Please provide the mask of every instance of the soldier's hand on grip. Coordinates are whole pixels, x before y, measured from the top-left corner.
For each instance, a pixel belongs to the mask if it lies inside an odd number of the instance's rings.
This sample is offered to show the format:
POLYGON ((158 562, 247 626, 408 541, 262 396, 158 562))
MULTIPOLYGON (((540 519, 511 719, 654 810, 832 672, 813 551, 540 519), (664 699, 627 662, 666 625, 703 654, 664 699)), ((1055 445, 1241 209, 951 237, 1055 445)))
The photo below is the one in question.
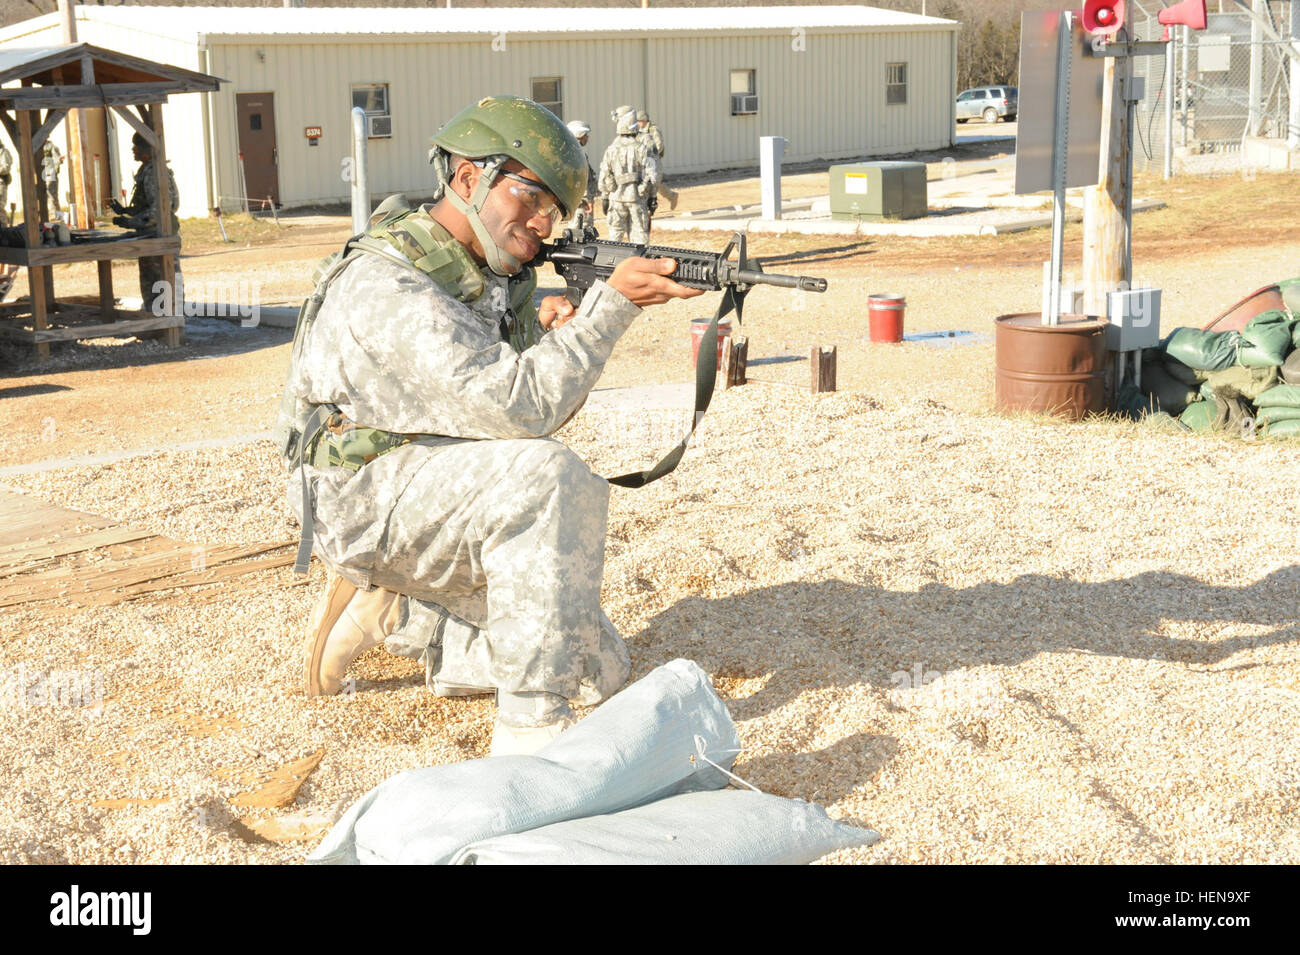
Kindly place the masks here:
POLYGON ((629 257, 618 263, 607 282, 610 287, 618 291, 635 304, 642 307, 664 303, 672 299, 690 298, 703 294, 703 290, 685 287, 667 277, 676 269, 676 262, 670 259, 648 259, 640 257, 629 257))

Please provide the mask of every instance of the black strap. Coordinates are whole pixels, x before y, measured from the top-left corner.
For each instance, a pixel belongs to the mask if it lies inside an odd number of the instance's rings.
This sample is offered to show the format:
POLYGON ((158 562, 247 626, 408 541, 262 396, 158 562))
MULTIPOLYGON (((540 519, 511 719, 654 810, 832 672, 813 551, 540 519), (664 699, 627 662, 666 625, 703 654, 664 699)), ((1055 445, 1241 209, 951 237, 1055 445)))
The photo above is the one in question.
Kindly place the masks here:
POLYGON ((670 473, 678 466, 690 440, 708 408, 714 391, 717 369, 718 322, 734 310, 737 324, 741 324, 744 292, 738 291, 734 285, 728 285, 710 324, 702 337, 696 361, 696 385, 693 418, 690 429, 679 444, 650 469, 609 478, 609 483, 622 487, 640 488, 670 473))
POLYGON ((299 574, 308 573, 314 538, 314 497, 306 475, 306 457, 313 443, 325 426, 327 420, 337 408, 333 405, 325 404, 314 408, 304 428, 296 454, 296 465, 300 471, 302 488, 301 515, 301 535, 293 572, 299 574))

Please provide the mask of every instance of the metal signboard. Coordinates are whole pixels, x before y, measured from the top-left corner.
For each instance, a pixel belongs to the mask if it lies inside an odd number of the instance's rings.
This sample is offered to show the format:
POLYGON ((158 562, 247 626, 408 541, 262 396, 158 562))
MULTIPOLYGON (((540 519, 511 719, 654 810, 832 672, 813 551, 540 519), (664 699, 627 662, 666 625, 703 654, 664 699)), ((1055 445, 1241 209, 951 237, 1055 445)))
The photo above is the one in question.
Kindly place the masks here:
MULTIPOLYGON (((1015 193, 1019 195, 1053 190, 1053 165, 1057 123, 1066 119, 1057 115, 1057 77, 1061 74, 1059 57, 1061 10, 1022 13, 1018 121, 1016 156, 1015 193)), ((1093 186, 1099 182, 1104 59, 1090 55, 1090 36, 1077 25, 1072 28, 1068 69, 1069 87, 1065 187, 1093 186)))

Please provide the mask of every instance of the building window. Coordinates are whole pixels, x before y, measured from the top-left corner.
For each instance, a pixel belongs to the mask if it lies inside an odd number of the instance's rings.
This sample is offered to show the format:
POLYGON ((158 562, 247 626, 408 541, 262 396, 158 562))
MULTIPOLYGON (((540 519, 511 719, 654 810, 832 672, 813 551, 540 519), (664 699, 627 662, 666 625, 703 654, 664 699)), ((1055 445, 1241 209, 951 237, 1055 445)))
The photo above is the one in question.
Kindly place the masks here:
POLYGON ((887 67, 886 99, 887 105, 894 105, 907 104, 907 63, 889 63, 887 67))
POLYGON ((562 77, 542 77, 531 79, 531 98, 540 105, 545 107, 563 121, 562 77))
POLYGON ((730 115, 751 115, 758 113, 758 99, 756 87, 756 69, 732 69, 730 73, 730 115))
POLYGON ((368 84, 366 85, 355 85, 351 87, 352 107, 364 109, 367 119, 367 138, 392 138, 392 125, 387 84, 368 84))

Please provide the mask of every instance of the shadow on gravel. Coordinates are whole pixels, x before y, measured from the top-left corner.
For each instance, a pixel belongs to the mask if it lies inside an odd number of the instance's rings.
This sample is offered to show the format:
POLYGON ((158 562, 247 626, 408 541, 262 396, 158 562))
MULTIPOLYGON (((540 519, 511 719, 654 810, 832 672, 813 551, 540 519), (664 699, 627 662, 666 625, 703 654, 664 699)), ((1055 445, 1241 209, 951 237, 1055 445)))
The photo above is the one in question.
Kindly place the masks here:
POLYGON ((846 245, 790 252, 774 255, 757 256, 765 271, 778 271, 777 266, 795 263, 806 264, 826 263, 873 254, 877 251, 873 246, 877 243, 869 240, 851 243, 846 245))
POLYGON ((898 739, 888 735, 853 734, 823 749, 804 753, 777 752, 738 763, 734 770, 738 776, 766 793, 828 805, 839 801, 871 780, 894 758, 898 750, 898 739))
POLYGON ((656 616, 629 641, 654 660, 691 657, 715 677, 749 679, 772 674, 761 691, 731 704, 736 719, 755 719, 782 707, 806 690, 846 682, 869 682, 887 690, 895 687, 890 674, 921 668, 941 672, 987 665, 1014 667, 1040 653, 1066 651, 1204 666, 1219 663, 1242 650, 1300 640, 1299 566, 1292 566, 1240 587, 1208 585, 1180 573, 1148 572, 1127 579, 1090 583, 1032 573, 1006 584, 989 582, 960 590, 935 583, 914 592, 894 592, 840 581, 784 584, 721 599, 686 598, 656 616), (1213 625, 1235 623, 1269 629, 1270 633, 1202 641, 1161 634, 1165 622, 1213 625), (783 643, 782 621, 789 621, 789 630, 815 636, 816 642, 783 643))
POLYGON ((63 385, 43 384, 35 385, 19 386, 4 388, 0 388, 0 400, 7 398, 27 397, 73 390, 69 387, 63 385))
MULTIPOLYGON (((0 343, 0 378, 37 377, 72 371, 82 371, 156 365, 241 354, 282 345, 292 341, 293 329, 267 326, 241 327, 238 322, 219 319, 197 317, 186 320, 186 343, 173 349, 158 341, 129 338, 51 343, 49 361, 39 361, 32 346, 8 341, 0 343)), ((20 389, 0 389, 0 397, 18 397, 20 389)), ((26 387, 65 390, 64 386, 34 385, 26 387)))

